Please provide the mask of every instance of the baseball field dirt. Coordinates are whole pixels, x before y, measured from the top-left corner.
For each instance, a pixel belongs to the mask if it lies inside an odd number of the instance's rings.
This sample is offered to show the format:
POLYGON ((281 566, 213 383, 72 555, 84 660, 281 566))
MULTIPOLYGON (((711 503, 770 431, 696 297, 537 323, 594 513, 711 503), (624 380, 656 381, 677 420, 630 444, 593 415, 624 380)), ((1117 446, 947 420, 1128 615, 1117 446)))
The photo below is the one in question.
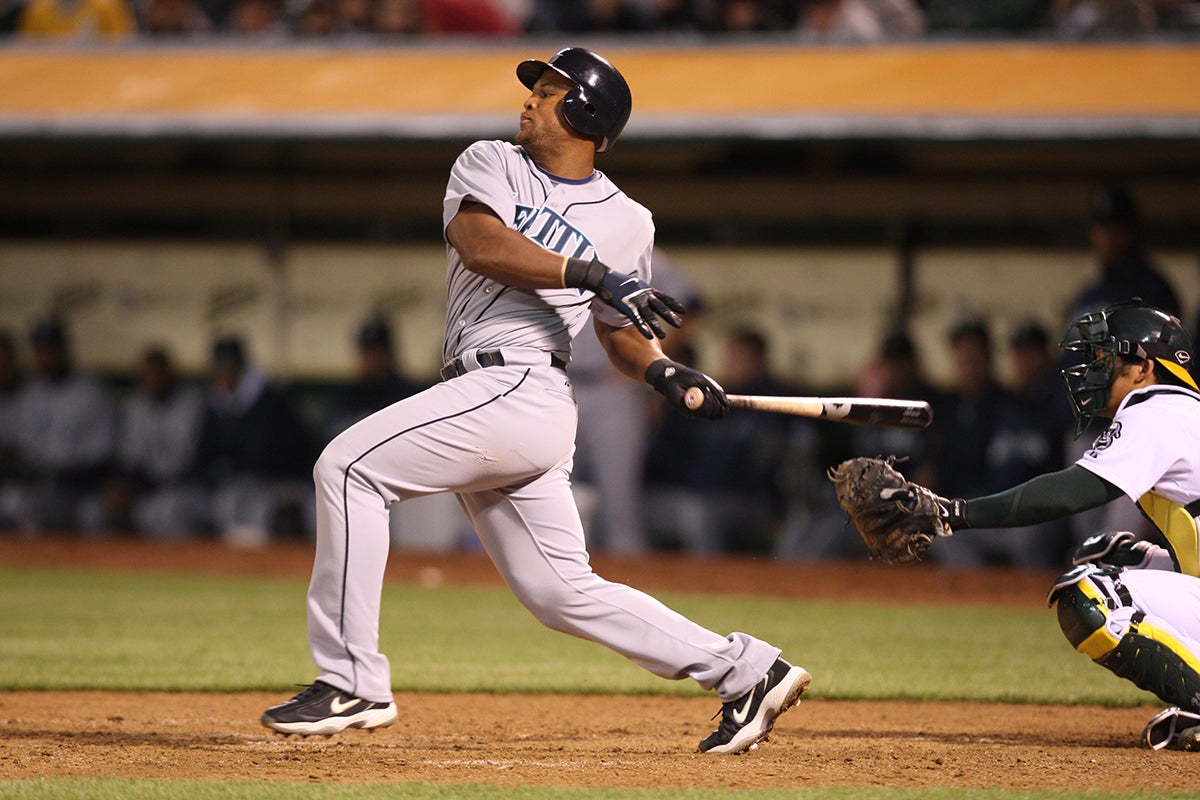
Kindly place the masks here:
MULTIPOLYGON (((242 779, 309 782, 416 782, 595 787, 702 787, 777 788, 793 786, 992 787, 1077 791, 1200 788, 1200 753, 1154 752, 1136 746, 1136 736, 1153 709, 957 703, 832 701, 813 696, 782 718, 769 742, 741 757, 717 757, 695 754, 695 744, 711 729, 714 698, 533 695, 398 694, 401 719, 394 727, 372 733, 349 731, 332 738, 280 739, 256 722, 263 707, 284 698, 277 694, 50 692, 0 693, 0 779, 34 777, 95 777, 242 779)), ((922 578, 869 563, 809 565, 750 559, 709 560, 664 557, 634 561, 595 559, 598 573, 648 589, 750 592, 768 585, 776 595, 1038 605, 1050 575, 1015 571, 989 576, 921 566, 922 578), (988 585, 1007 587, 1003 601, 982 590, 988 585)), ((108 570, 168 569, 272 575, 307 575, 312 551, 303 543, 235 553, 207 543, 168 546, 121 541, 0 541, 0 564, 88 566, 108 570)), ((477 554, 426 556, 394 553, 388 578, 473 583, 499 582, 488 562, 477 554)))

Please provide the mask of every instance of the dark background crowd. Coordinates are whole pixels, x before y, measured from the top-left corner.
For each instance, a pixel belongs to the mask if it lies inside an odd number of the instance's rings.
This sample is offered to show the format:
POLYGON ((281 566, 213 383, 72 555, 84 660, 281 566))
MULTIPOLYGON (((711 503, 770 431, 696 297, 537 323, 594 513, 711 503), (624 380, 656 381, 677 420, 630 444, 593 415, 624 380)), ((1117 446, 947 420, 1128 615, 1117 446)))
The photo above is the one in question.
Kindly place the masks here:
MULTIPOLYGON (((1135 295, 1192 323, 1200 323, 1200 310, 1185 310, 1142 239, 1142 222, 1135 196, 1122 186, 1103 186, 1089 196, 1087 229, 1097 270, 1056 324, 1033 319, 1001 332, 982 316, 960 318, 944 334, 953 377, 937 387, 926 378, 923 354, 907 330, 888 331, 848 394, 928 400, 936 420, 927 432, 844 425, 774 414, 737 412, 718 423, 689 419, 670 410, 655 393, 614 373, 588 330, 581 335, 570 370, 581 412, 574 478, 588 534, 597 551, 632 555, 653 550, 678 550, 701 556, 737 551, 797 559, 862 556, 861 546, 837 506, 825 470, 851 455, 897 455, 903 471, 946 497, 990 494, 1073 462, 1100 430, 1073 439, 1074 424, 1061 379, 1057 343, 1071 318, 1135 295)), ((126 376, 96 376, 75 365, 69 322, 49 315, 27 331, 0 333, 0 529, 21 537, 74 530, 88 536, 132 535, 160 539, 211 537, 242 546, 313 536, 311 466, 323 445, 358 420, 423 388, 422 381, 405 374, 392 325, 384 318, 365 319, 356 334, 354 377, 334 386, 285 385, 269 379, 237 333, 215 337, 204 375, 180 376, 168 349, 149 344, 126 376)), ((1030 567, 1057 565, 1078 541, 1102 527, 1132 528, 1143 523, 1104 507, 1082 519, 1012 531, 1004 535, 952 537, 936 549, 936 557, 955 565, 1007 564, 1030 567)), ((821 394, 773 375, 770 342, 761 330, 743 326, 717 331, 713 372, 731 394, 821 394)), ((655 283, 690 307, 686 324, 663 343, 668 355, 684 363, 697 363, 695 331, 706 325, 706 300, 667 253, 654 259, 655 283)), ((465 526, 456 546, 473 546, 465 526)), ((421 531, 408 531, 409 542, 421 543, 421 531)))
POLYGON ((258 41, 287 38, 334 39, 378 39, 452 35, 499 37, 551 32, 677 35, 776 34, 813 42, 868 43, 929 37, 1040 37, 1072 41, 1200 32, 1200 3, 1189 0, 0 0, 0 32, 19 38, 125 38, 202 39, 215 36, 250 37, 258 41))

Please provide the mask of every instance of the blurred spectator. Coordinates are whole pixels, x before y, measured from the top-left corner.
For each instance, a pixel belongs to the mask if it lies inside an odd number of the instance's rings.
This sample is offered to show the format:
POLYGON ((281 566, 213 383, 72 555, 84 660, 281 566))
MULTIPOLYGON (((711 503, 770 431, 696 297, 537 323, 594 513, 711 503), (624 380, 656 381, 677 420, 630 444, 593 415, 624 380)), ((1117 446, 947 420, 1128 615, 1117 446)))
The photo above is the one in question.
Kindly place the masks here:
POLYGON ((149 0, 145 8, 142 29, 149 35, 165 37, 191 37, 204 35, 211 32, 212 24, 196 0, 149 0))
POLYGON ((25 4, 24 0, 0 0, 0 38, 12 34, 17 30, 21 15, 25 4))
POLYGON ((124 38, 135 32, 136 24, 132 10, 125 0, 28 0, 21 13, 17 26, 17 34, 28 37, 41 37, 87 39, 103 38, 108 39, 124 38))
POLYGON ((282 0, 234 0, 229 10, 228 32, 237 36, 252 37, 256 39, 281 39, 289 33, 283 17, 282 0))
POLYGON ((720 31, 730 33, 747 33, 777 31, 784 31, 792 29, 795 23, 793 4, 774 0, 717 0, 717 24, 720 31))
MULTIPOLYGON (((1010 416, 1013 400, 997 381, 994 368, 992 341, 989 326, 981 319, 971 318, 958 323, 950 332, 949 339, 952 355, 954 380, 951 390, 934 409, 934 421, 929 430, 935 473, 932 488, 941 496, 969 498, 992 493, 1005 487, 993 470, 989 458, 1000 419, 1010 416)), ((940 542, 933 550, 934 557, 942 562, 962 566, 985 565, 993 556, 988 547, 994 537, 951 537, 940 542)))
POLYGON ((525 25, 526 32, 560 31, 565 32, 602 32, 623 33, 652 29, 655 23, 644 4, 627 0, 536 0, 525 25))
POLYGON ((1157 0, 1154 4, 1158 28, 1164 31, 1195 30, 1200 29, 1200 3, 1195 0, 1157 0))
POLYGON ((80 529, 79 511, 82 502, 99 488, 111 464, 116 441, 116 429, 111 398, 98 379, 74 369, 68 333, 59 319, 52 317, 36 322, 31 331, 33 373, 19 391, 17 444, 20 460, 17 477, 6 485, 0 503, 5 518, 27 533, 49 530, 69 531, 80 529))
MULTIPOLYGON (((925 378, 920 356, 911 337, 905 331, 896 331, 886 336, 880 345, 878 354, 862 371, 856 390, 859 396, 901 399, 924 400, 936 407, 940 401, 940 394, 925 378)), ((895 455, 902 459, 895 466, 906 476, 926 486, 935 479, 928 449, 928 438, 925 431, 877 426, 854 426, 847 429, 853 456, 895 455)))
POLYGON ((923 13, 913 0, 806 0, 801 3, 798 30, 806 37, 825 42, 846 43, 874 43, 887 40, 916 38, 922 34, 924 26, 923 13))
POLYGON ((657 30, 665 32, 693 33, 708 30, 714 30, 717 26, 716 0, 650 0, 650 14, 657 30))
POLYGON ((1013 34, 1027 33, 1046 28, 1050 23, 1053 0, 924 0, 923 4, 928 32, 934 33, 1013 34))
MULTIPOLYGON (((1072 411, 1064 393, 1056 357, 1056 350, 1052 350, 1048 331, 1037 322, 1027 322, 1016 328, 1009 340, 1012 402, 998 420, 987 458, 998 483, 1012 487, 1038 475, 1058 471, 1066 466, 1065 447, 1074 427, 1072 411)), ((1069 551, 1069 527, 1065 519, 1002 531, 985 537, 993 560, 1020 567, 1049 567, 1062 565, 1069 551)))
POLYGON ((386 36, 414 36, 423 33, 424 20, 420 6, 420 0, 375 0, 372 12, 372 24, 374 32, 386 36))
POLYGON ((203 393, 198 388, 181 381, 167 352, 159 347, 152 347, 143 354, 138 366, 136 388, 121 403, 116 468, 99 496, 91 503, 84 520, 85 527, 101 530, 138 532, 159 539, 183 539, 204 530, 209 524, 208 497, 198 478, 196 459, 205 409, 203 393))
POLYGON ((1091 250, 1101 270, 1099 277, 1084 287, 1072 303, 1067 319, 1074 319, 1081 315, 1135 297, 1140 297, 1147 303, 1176 316, 1181 315, 1181 305, 1174 290, 1159 272, 1144 243, 1141 216, 1134 197, 1126 187, 1113 185, 1095 188, 1088 196, 1089 236, 1091 250))
POLYGON ((308 432, 304 429, 284 390, 270 384, 264 374, 249 362, 241 338, 227 337, 216 340, 212 354, 212 373, 198 459, 203 473, 213 490, 213 515, 216 528, 227 544, 254 546, 263 544, 272 534, 307 535, 312 529, 313 488, 310 474, 315 455, 308 432))
MULTIPOLYGON (((782 467, 791 441, 790 416, 744 412, 732 414, 716 426, 671 412, 663 418, 647 458, 647 509, 652 538, 679 546, 690 553, 708 555, 727 551, 770 552, 787 503, 782 467)), ((720 375, 725 391, 736 394, 788 394, 787 388, 770 374, 767 342, 761 333, 751 329, 736 329, 725 338, 720 375)))
POLYGON ((20 390, 23 384, 23 377, 19 363, 14 338, 6 331, 1 331, 0 336, 0 484, 14 474, 19 465, 18 439, 20 390))
MULTIPOLYGON (((336 25, 335 31, 340 34, 362 34, 371 33, 374 25, 372 0, 334 0, 336 25)), ((419 12, 420 0, 416 4, 419 12)))
MULTIPOLYGON (((1137 297, 1176 316, 1180 316, 1182 307, 1175 290, 1159 271, 1144 242, 1142 217, 1134 196, 1127 187, 1120 185, 1096 186, 1088 195, 1087 202, 1089 239, 1092 253, 1100 269, 1100 275, 1082 289, 1073 301, 1066 316, 1067 321, 1122 301, 1137 297)), ((1138 534, 1151 529, 1137 507, 1127 503, 1114 502, 1073 516, 1069 520, 1073 542, 1080 543, 1098 530, 1128 530, 1138 534)), ((1074 464, 1084 453, 1108 424, 1101 419, 1068 443, 1066 461, 1074 464)))
MULTIPOLYGON (((648 512, 645 503, 643 478, 648 441, 654 429, 652 421, 661 411, 657 395, 648 392, 646 387, 621 375, 611 364, 590 325, 573 340, 569 373, 579 411, 572 482, 591 548, 613 554, 634 555, 652 549, 644 520, 648 512)), ((654 285, 682 302, 688 308, 683 328, 671 331, 662 345, 680 359, 680 347, 688 348, 683 357, 694 360, 689 341, 701 306, 696 289, 660 249, 654 250, 651 267, 654 285)))
POLYGON ((920 36, 926 31, 925 15, 918 0, 862 0, 863 4, 879 19, 887 38, 894 39, 912 39, 920 36))
POLYGON ((423 0, 422 10, 424 21, 424 32, 432 34, 512 35, 518 32, 515 22, 498 6, 487 0, 423 0))
POLYGON ((1062 38, 1072 40, 1119 38, 1151 32, 1157 28, 1157 15, 1153 4, 1144 0, 1056 0, 1054 31, 1062 38))
MULTIPOLYGON (((907 476, 926 485, 933 479, 926 432, 878 426, 818 424, 814 441, 789 459, 798 477, 790 481, 792 503, 776 554, 782 557, 810 559, 863 557, 867 553, 858 537, 846 536, 845 515, 838 505, 833 485, 826 479, 825 470, 849 457, 895 455, 900 459, 895 466, 907 476)), ((884 337, 876 353, 862 369, 854 391, 858 396, 924 400, 937 407, 939 394, 924 376, 920 356, 913 341, 905 331, 897 330, 884 337)))
POLYGON ((579 412, 572 482, 591 551, 622 555, 638 555, 650 549, 643 521, 643 476, 646 442, 650 429, 650 400, 644 387, 626 378, 613 367, 590 324, 573 339, 568 371, 579 412))
POLYGON ((373 318, 364 323, 356 335, 357 361, 354 380, 343 387, 335 398, 324 432, 327 441, 372 413, 415 394, 424 387, 404 376, 398 368, 392 331, 385 319, 373 318))
POLYGON ((335 0, 310 0, 299 13, 294 26, 296 34, 301 37, 319 37, 330 36, 339 32, 339 19, 335 0))

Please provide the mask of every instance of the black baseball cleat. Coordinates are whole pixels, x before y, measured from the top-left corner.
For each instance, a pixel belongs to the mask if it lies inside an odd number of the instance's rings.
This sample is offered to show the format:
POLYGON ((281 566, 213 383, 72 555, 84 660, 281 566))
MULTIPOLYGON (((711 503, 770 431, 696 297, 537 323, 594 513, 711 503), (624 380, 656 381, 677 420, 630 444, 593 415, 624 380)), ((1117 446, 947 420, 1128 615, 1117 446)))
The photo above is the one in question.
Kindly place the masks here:
POLYGON ((719 714, 721 721, 718 728, 700 743, 698 751, 708 753, 737 754, 753 747, 765 739, 772 729, 778 716, 799 702, 801 695, 809 687, 812 677, 805 669, 790 664, 779 657, 764 678, 750 690, 737 699, 724 703, 719 714))
POLYGON ((317 681, 286 702, 270 707, 262 715, 260 719, 263 725, 283 734, 316 735, 332 735, 348 728, 372 729, 392 725, 399 718, 394 702, 373 702, 348 694, 321 681, 317 681))

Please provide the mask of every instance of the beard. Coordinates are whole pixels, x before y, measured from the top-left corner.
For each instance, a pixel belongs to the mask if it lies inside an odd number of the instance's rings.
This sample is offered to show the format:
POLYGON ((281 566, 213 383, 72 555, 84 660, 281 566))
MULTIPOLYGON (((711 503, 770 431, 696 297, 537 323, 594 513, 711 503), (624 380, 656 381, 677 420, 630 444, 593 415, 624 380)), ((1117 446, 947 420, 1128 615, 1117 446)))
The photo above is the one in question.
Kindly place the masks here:
POLYGON ((522 146, 525 150, 531 154, 545 150, 551 143, 551 137, 543 130, 534 126, 530 126, 523 128, 519 128, 514 140, 516 144, 522 146))

